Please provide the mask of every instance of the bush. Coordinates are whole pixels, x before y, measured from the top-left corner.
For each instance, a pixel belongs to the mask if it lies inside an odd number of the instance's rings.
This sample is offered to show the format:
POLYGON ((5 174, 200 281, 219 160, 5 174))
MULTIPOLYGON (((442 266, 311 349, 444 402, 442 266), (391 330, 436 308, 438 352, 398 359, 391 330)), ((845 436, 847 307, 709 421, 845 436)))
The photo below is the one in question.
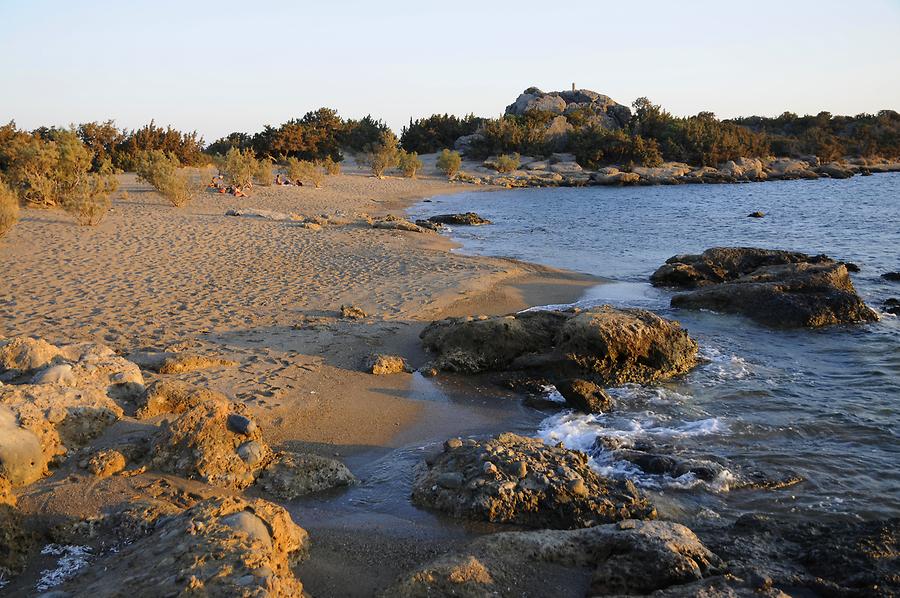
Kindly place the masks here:
POLYGON ((593 126, 570 134, 570 147, 580 165, 589 168, 595 168, 603 164, 613 164, 622 165, 630 163, 651 167, 658 166, 662 163, 662 156, 655 139, 645 139, 639 135, 629 135, 620 130, 612 131, 601 127, 593 126))
POLYGON ((86 184, 81 186, 64 200, 63 205, 64 210, 72 215, 78 224, 84 226, 94 226, 100 223, 105 217, 111 205, 109 194, 115 190, 104 183, 101 177, 95 176, 86 184))
POLYGON ((496 159, 495 166, 496 170, 500 173, 504 173, 504 174, 512 172, 518 169, 520 165, 520 156, 518 153, 510 154, 505 154, 500 156, 496 159))
POLYGON ((0 178, 0 237, 3 237, 15 224, 18 220, 19 216, 19 202, 18 197, 14 191, 0 178))
POLYGON ((454 177, 459 171, 461 167, 462 161, 460 154, 455 151, 451 151, 444 148, 437 158, 436 163, 436 168, 450 178, 454 177))
POLYGON ((256 170, 254 174, 257 183, 263 186, 268 186, 272 185, 274 181, 273 164, 272 159, 267 157, 258 161, 256 170))
POLYGON ((181 207, 190 201, 194 195, 192 182, 190 173, 182 168, 177 158, 160 150, 154 150, 140 155, 137 160, 136 171, 139 178, 152 186, 176 207, 181 207))
POLYGON ((408 152, 404 150, 400 150, 398 157, 398 165, 400 170, 404 177, 411 178, 416 178, 417 172, 424 166, 422 161, 418 156, 417 152, 408 152))
POLYGON ((252 186, 252 182, 254 175, 258 169, 258 164, 252 150, 240 150, 236 148, 232 148, 225 155, 221 168, 227 182, 231 185, 238 187, 242 187, 252 186))
POLYGON ((446 114, 436 114, 426 118, 414 120, 410 119, 409 127, 403 127, 400 140, 403 149, 420 153, 430 153, 437 152, 442 148, 452 146, 459 137, 474 133, 484 120, 471 114, 462 118, 446 114))
POLYGON ((204 146, 203 140, 196 132, 184 133, 170 127, 164 128, 156 126, 153 120, 148 125, 136 130, 124 134, 125 138, 116 146, 114 154, 114 165, 120 168, 128 170, 135 168, 141 157, 148 151, 159 150, 167 154, 175 156, 180 164, 188 166, 198 165, 205 160, 202 153, 204 146))
POLYGON ((367 154, 368 163, 374 175, 379 178, 383 178, 386 170, 395 167, 399 164, 399 155, 398 141, 395 135, 389 131, 385 131, 381 134, 379 142, 369 147, 367 154))
POLYGON ((296 174, 295 180, 299 180, 305 183, 309 182, 313 184, 315 188, 321 188, 325 175, 322 167, 317 164, 310 161, 303 160, 298 161, 294 169, 296 174))
POLYGON ((322 161, 321 165, 327 175, 334 176, 341 174, 341 164, 330 157, 332 156, 328 156, 322 161))
POLYGON ((73 130, 50 130, 45 139, 37 135, 16 138, 14 144, 4 150, 9 163, 7 176, 13 187, 19 191, 26 202, 43 207, 51 207, 61 205, 64 199, 86 180, 91 169, 93 155, 73 130))

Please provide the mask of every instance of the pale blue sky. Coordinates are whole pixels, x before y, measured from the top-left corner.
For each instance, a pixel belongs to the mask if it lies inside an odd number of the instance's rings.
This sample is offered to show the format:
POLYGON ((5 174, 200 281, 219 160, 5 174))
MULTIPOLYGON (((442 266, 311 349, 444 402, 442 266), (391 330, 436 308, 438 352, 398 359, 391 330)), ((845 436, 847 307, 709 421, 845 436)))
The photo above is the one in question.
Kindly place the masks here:
POLYGON ((277 124, 321 106, 335 107, 345 118, 374 114, 398 130, 410 118, 441 112, 495 116, 525 88, 534 84, 548 91, 577 86, 597 90, 625 104, 644 94, 680 116, 710 110, 722 117, 783 112, 853 114, 887 108, 900 110, 900 0, 711 2, 473 1, 346 1, 318 2, 146 1, 0 0, 0 119, 26 128, 114 118, 120 126, 135 127, 150 121, 199 131, 210 141, 233 130, 256 132, 266 123, 277 124))

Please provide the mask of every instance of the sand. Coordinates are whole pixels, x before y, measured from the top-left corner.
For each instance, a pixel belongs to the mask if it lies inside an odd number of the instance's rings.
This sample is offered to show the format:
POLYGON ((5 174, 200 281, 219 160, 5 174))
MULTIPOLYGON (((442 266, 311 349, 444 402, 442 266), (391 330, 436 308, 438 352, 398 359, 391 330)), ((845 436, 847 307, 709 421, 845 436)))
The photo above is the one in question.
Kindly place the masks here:
MULTIPOLYGON (((326 179, 324 187, 256 187, 248 199, 203 192, 185 208, 175 208, 133 175, 122 175, 110 214, 98 227, 77 227, 63 211, 28 209, 0 246, 0 336, 33 335, 55 343, 95 340, 124 354, 141 349, 181 349, 238 363, 171 377, 215 388, 250 408, 272 447, 309 450, 346 459, 353 472, 364 477, 391 448, 439 441, 452 433, 497 427, 522 409, 432 399, 421 375, 374 376, 362 370, 364 361, 373 352, 403 355, 414 368, 427 362, 417 335, 430 320, 453 315, 506 313, 532 305, 574 301, 596 279, 509 260, 466 256, 450 252, 454 244, 440 235, 374 229, 358 224, 310 230, 291 222, 224 216, 229 208, 252 208, 299 214, 399 214, 416 199, 478 188, 450 183, 433 174, 414 180, 388 177, 382 180, 354 171, 326 179), (357 305, 369 315, 363 320, 342 319, 339 311, 342 304, 357 305)), ((323 519, 300 508, 291 511, 322 547, 300 571, 310 590, 367 595, 408 567, 427 560, 444 540, 421 528, 418 513, 405 519, 415 532, 401 532, 405 540, 384 533, 384 514, 357 509, 350 515, 323 519), (372 529, 364 543, 353 532, 362 517, 372 529), (349 575, 367 575, 367 583, 356 586, 349 575)), ((51 517, 92 517, 111 505, 149 493, 161 483, 202 494, 194 483, 155 474, 95 481, 78 474, 75 464, 66 464, 58 473, 19 492, 21 509, 51 517)), ((101 446, 128 430, 128 421, 114 426, 94 444, 101 446)), ((148 383, 159 377, 147 372, 148 383)))

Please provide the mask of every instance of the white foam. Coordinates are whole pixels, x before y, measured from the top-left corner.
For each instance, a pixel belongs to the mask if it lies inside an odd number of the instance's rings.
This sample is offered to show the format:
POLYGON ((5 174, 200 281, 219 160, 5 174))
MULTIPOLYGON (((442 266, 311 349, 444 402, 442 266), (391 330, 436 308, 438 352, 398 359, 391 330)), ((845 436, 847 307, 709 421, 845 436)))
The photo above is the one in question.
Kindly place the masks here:
POLYGON ((51 555, 60 557, 57 561, 57 567, 53 569, 43 570, 40 578, 35 586, 37 590, 42 592, 54 587, 74 577, 77 572, 88 565, 91 557, 91 548, 87 546, 48 544, 41 551, 41 555, 51 555))

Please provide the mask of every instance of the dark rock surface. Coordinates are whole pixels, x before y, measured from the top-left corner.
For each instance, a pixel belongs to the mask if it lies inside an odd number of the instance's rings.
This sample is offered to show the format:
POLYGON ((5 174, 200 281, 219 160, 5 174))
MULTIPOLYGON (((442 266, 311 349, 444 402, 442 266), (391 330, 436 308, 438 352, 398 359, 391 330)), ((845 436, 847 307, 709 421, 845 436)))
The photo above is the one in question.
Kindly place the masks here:
POLYGON ((811 256, 802 253, 752 248, 712 248, 699 255, 680 255, 672 257, 650 277, 655 286, 696 289, 687 293, 674 295, 671 306, 743 314, 763 324, 775 327, 817 327, 836 324, 869 322, 878 320, 877 314, 865 305, 855 291, 846 266, 823 255, 811 256))
POLYGON ((697 364, 697 344, 677 322, 666 320, 649 311, 637 309, 617 309, 606 305, 587 310, 551 311, 534 311, 505 316, 478 318, 450 318, 432 323, 420 334, 424 346, 435 354, 434 366, 441 370, 469 374, 493 371, 525 370, 534 375, 546 375, 555 379, 579 377, 603 384, 648 383, 670 378, 688 371, 697 364))
POLYGON ((484 218, 473 212, 466 213, 446 214, 433 216, 428 218, 429 222, 437 224, 443 224, 463 226, 475 226, 493 224, 490 220, 484 218))
POLYGON ((555 385, 560 394, 566 399, 566 403, 572 408, 587 414, 608 412, 612 410, 614 401, 601 387, 594 383, 586 380, 576 378, 558 381, 555 385))

